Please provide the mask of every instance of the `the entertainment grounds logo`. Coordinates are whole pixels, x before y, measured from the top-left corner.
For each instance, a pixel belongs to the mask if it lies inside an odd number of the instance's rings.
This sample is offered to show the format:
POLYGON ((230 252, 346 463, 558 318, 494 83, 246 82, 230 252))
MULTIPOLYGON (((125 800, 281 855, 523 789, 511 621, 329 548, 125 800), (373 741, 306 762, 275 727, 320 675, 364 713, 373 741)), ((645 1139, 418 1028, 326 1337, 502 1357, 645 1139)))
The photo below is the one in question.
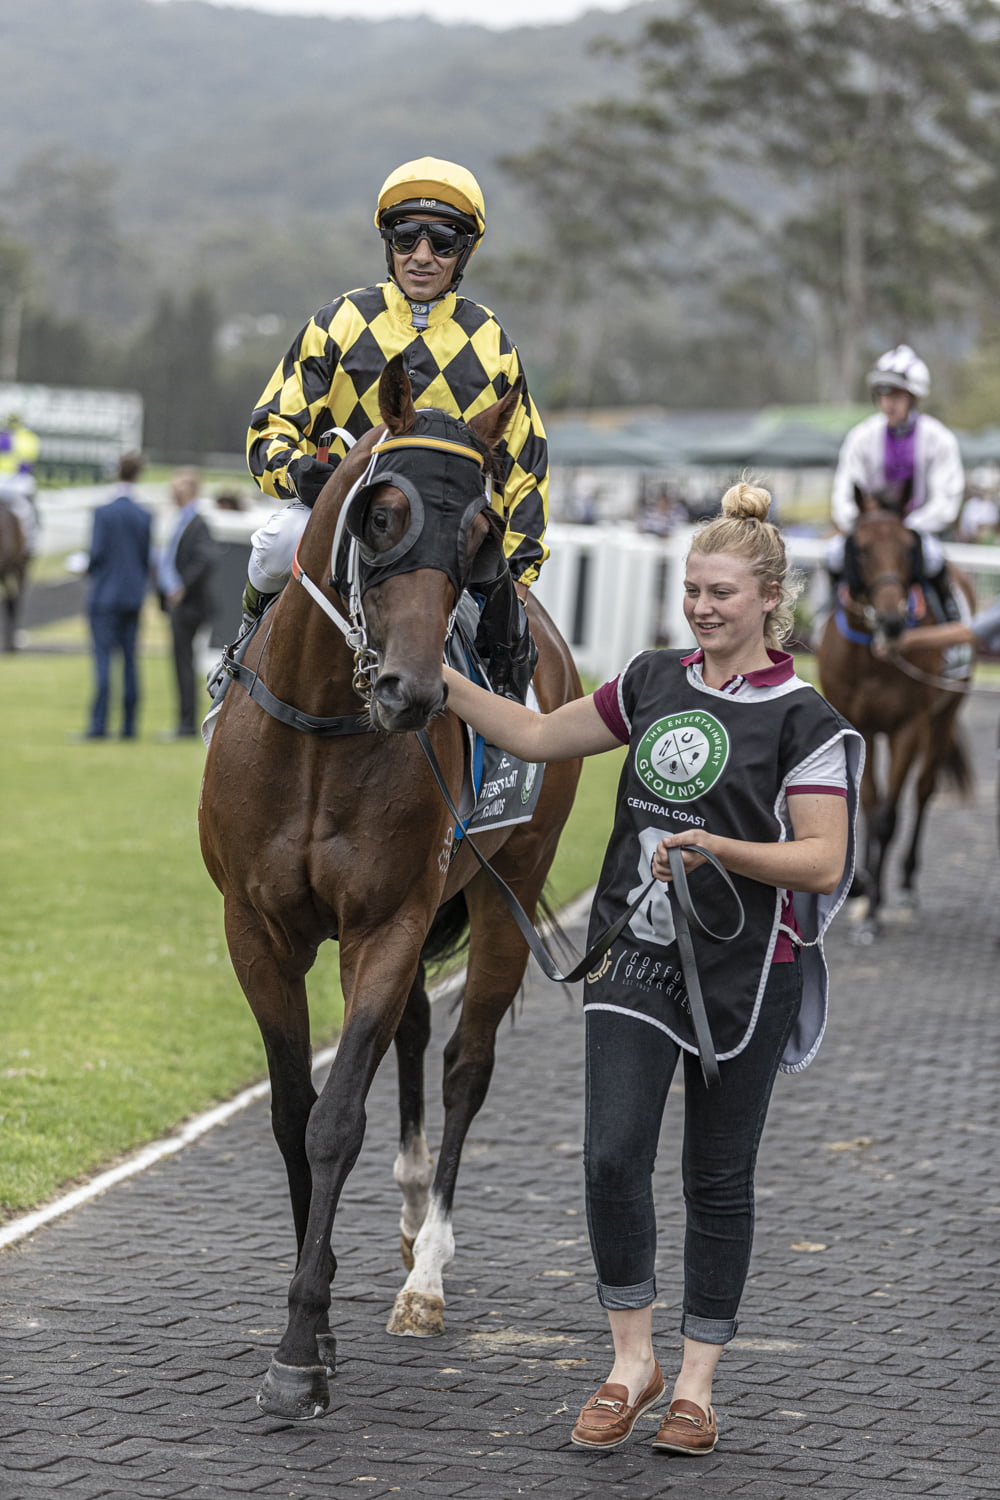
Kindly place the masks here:
POLYGON ((646 787, 663 801, 681 803, 693 801, 708 791, 718 778, 728 759, 730 744, 726 730, 714 716, 704 711, 695 710, 669 715, 656 721, 646 732, 637 748, 635 761, 636 771, 646 787))

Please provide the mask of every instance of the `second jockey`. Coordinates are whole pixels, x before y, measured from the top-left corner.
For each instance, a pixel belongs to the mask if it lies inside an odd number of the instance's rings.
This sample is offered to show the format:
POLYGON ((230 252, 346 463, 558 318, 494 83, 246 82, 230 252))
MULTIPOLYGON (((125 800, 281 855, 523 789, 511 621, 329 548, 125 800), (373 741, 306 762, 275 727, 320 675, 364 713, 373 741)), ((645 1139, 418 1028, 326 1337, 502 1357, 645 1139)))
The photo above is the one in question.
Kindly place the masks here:
POLYGON ((902 344, 882 355, 865 379, 879 409, 848 432, 841 447, 834 480, 831 507, 837 533, 829 542, 826 564, 835 581, 843 574, 844 541, 857 517, 855 487, 868 495, 910 484, 910 497, 904 519, 907 526, 921 535, 925 586, 930 590, 932 611, 943 621, 961 620, 963 609, 951 585, 940 535, 957 520, 964 496, 964 473, 957 438, 941 421, 919 410, 919 402, 930 394, 929 368, 908 345, 902 344))

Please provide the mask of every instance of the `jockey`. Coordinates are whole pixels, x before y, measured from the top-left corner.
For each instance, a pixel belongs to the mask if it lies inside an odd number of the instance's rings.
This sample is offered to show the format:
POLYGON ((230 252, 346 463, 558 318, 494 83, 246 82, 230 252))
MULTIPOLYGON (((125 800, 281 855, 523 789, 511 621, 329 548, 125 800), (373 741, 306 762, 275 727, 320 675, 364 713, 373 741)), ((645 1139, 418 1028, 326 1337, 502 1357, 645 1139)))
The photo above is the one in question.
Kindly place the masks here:
POLYGON ((40 450, 40 443, 36 434, 24 425, 17 413, 9 413, 0 431, 0 500, 5 501, 18 517, 29 556, 34 554, 39 526, 34 469, 40 450))
MULTIPOLYGON (((426 157, 403 164, 388 176, 378 196, 375 223, 385 244, 387 280, 334 298, 311 317, 275 371, 251 417, 247 451, 250 470, 263 492, 285 503, 253 536, 241 639, 290 577, 295 549, 316 498, 349 447, 338 435, 322 441, 329 428, 343 428, 357 439, 379 422, 378 382, 389 358, 402 352, 416 405, 435 407, 467 420, 500 398, 522 373, 516 349, 491 311, 457 294, 460 280, 485 231, 485 206, 480 186, 468 170, 452 162, 426 157)), ((503 598, 488 605, 496 648, 493 665, 500 675, 531 648, 523 602, 549 551, 543 541, 547 520, 548 450, 540 416, 525 388, 498 453, 502 475, 493 492, 493 505, 506 522, 503 598)), ((208 688, 216 696, 219 673, 215 673, 208 688)))
POLYGON ((882 355, 865 379, 880 409, 849 431, 843 442, 833 483, 832 518, 837 530, 827 549, 826 564, 836 584, 843 572, 844 540, 856 520, 855 486, 869 494, 911 481, 912 491, 904 522, 921 536, 925 585, 932 593, 931 606, 944 621, 959 621, 964 613, 950 583, 940 534, 957 520, 964 495, 964 473, 957 440, 952 432, 936 418, 918 411, 918 402, 930 394, 929 370, 908 345, 902 344, 882 355))

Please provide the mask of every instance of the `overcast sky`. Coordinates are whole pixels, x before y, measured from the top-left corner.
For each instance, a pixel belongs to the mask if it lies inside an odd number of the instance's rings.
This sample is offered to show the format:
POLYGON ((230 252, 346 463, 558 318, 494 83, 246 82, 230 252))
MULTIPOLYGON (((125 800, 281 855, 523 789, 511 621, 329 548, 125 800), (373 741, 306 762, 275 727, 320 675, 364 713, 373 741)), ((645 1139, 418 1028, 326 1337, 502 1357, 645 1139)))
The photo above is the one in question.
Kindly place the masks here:
POLYGON ((425 15, 440 22, 464 22, 499 28, 530 24, 550 24, 572 20, 589 10, 609 12, 623 9, 634 0, 211 0, 212 3, 264 10, 274 13, 302 15, 351 16, 369 20, 380 20, 392 17, 425 15))

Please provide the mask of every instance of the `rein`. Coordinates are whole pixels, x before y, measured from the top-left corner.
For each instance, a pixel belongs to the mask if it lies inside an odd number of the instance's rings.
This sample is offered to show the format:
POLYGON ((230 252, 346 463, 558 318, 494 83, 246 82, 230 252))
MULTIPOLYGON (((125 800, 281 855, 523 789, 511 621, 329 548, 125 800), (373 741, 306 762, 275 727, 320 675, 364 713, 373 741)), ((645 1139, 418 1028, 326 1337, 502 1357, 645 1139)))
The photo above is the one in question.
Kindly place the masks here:
MULTIPOLYGON (((740 898, 727 871, 716 857, 700 846, 688 845, 690 851, 699 854, 713 866, 734 899, 738 916, 732 931, 720 934, 707 927, 697 912, 690 894, 681 846, 667 850, 672 876, 670 894, 676 937, 695 1033, 705 1087, 719 1086, 720 1075, 691 937, 692 928, 704 940, 718 944, 733 941, 743 930, 745 915, 740 898)), ((597 961, 604 957, 658 881, 652 877, 625 911, 595 939, 582 958, 565 973, 560 970, 513 892, 469 837, 463 840, 504 901, 532 954, 549 980, 559 983, 575 983, 593 970, 597 961)), ((426 731, 417 731, 417 738, 449 812, 458 824, 464 822, 450 795, 426 731)))
MULTIPOLYGON (((951 679, 927 672, 906 660, 899 651, 891 650, 881 657, 875 658, 893 666, 902 674, 923 685, 953 693, 967 693, 971 688, 971 679, 951 679)), ((857 629, 850 624, 846 604, 841 601, 834 613, 835 626, 841 637, 850 643, 871 647, 877 631, 857 629)), ((870 605, 864 605, 849 595, 848 599, 866 625, 875 624, 874 611, 870 605)), ((880 582, 903 582, 897 574, 882 574, 868 588, 874 587, 880 582)), ((1000 694, 1000 690, 985 687, 977 690, 994 695, 1000 694)), ((907 618, 908 628, 912 628, 910 614, 907 618)))

